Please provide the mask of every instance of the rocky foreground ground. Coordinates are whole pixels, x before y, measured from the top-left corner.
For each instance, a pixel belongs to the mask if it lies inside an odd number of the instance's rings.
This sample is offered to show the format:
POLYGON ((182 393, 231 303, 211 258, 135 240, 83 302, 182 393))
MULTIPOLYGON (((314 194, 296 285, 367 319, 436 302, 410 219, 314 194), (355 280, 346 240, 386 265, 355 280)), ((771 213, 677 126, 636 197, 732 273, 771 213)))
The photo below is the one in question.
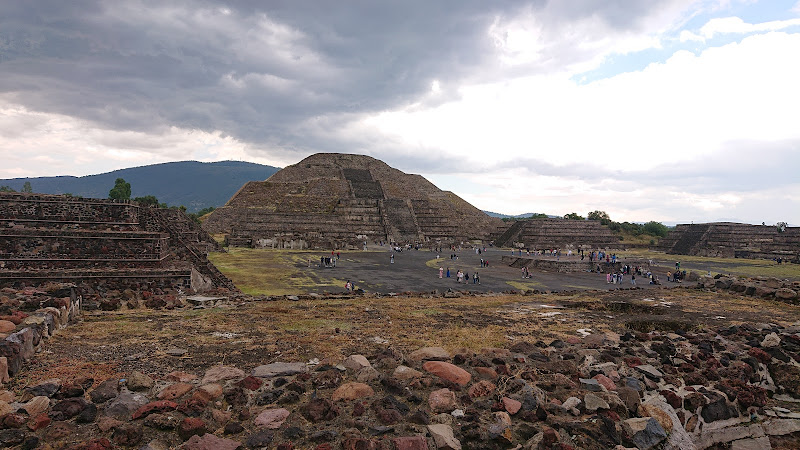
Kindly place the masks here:
MULTIPOLYGON (((248 369, 219 364, 190 372, 176 371, 166 374, 132 372, 102 380, 76 376, 0 392, 0 443, 3 447, 94 449, 121 448, 166 449, 306 448, 323 449, 417 449, 506 448, 510 449, 595 448, 800 448, 800 324, 773 324, 764 316, 764 322, 688 330, 614 333, 609 331, 559 339, 518 341, 507 348, 464 349, 420 348, 406 353, 388 343, 373 353, 295 361, 269 362, 248 369)), ((70 302, 58 293, 5 292, 5 315, 0 322, 7 337, 0 346, 0 376, 5 381, 17 371, 49 335, 70 322, 70 302), (9 307, 32 302, 35 296, 44 308, 26 313, 9 307)), ((765 280, 723 282, 720 289, 765 284, 765 280)), ((716 287, 721 278, 699 284, 716 287)))

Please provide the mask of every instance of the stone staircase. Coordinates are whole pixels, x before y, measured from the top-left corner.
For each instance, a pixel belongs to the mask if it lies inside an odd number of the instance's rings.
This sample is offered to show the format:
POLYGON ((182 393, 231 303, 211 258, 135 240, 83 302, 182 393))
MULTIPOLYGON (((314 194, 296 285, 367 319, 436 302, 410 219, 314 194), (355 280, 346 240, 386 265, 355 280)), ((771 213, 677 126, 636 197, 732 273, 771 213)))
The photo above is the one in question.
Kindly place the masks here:
POLYGON ((549 218, 521 220, 513 224, 495 239, 495 247, 512 246, 521 246, 531 250, 564 249, 587 249, 618 249, 622 247, 617 236, 608 229, 596 221, 557 219, 549 218))
POLYGON ((402 199, 386 199, 381 202, 381 210, 387 235, 389 239, 398 242, 412 242, 421 240, 421 236, 419 226, 416 221, 410 202, 402 199))

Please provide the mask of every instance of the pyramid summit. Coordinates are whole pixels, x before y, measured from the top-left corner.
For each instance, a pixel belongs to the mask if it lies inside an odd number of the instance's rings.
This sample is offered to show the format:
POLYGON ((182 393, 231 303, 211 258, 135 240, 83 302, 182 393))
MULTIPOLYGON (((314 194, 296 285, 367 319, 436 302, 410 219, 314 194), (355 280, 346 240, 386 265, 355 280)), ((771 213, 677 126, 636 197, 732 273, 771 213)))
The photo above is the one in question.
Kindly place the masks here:
POLYGON ((204 228, 213 233, 228 233, 229 245, 259 247, 296 248, 315 247, 336 248, 361 245, 365 242, 383 241, 405 243, 441 242, 446 243, 477 239, 484 240, 504 224, 499 219, 490 217, 453 193, 441 190, 420 175, 407 174, 369 156, 333 153, 318 153, 281 170, 263 182, 248 182, 222 207, 215 210, 204 223, 204 228))

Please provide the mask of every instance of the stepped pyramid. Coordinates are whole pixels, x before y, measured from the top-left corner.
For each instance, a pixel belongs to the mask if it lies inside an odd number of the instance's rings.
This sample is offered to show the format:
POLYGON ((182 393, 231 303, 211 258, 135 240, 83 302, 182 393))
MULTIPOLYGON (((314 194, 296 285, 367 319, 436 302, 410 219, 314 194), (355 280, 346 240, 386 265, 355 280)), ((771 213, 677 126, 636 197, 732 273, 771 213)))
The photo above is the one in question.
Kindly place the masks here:
POLYGON ((659 242, 659 249, 669 254, 677 254, 716 257, 758 258, 771 259, 780 258, 792 261, 800 261, 800 227, 787 227, 780 231, 773 225, 756 225, 726 222, 698 224, 680 224, 659 242))
POLYGON ((533 250, 562 249, 584 250, 613 249, 621 248, 618 237, 613 234, 608 228, 602 225, 598 221, 584 220, 570 220, 558 218, 537 218, 518 221, 514 223, 494 239, 494 246, 521 247, 533 250))
POLYGON ((288 248, 361 246, 365 242, 386 241, 404 243, 440 241, 446 243, 485 238, 503 224, 499 219, 490 217, 451 192, 442 191, 420 175, 407 174, 369 156, 348 154, 320 153, 280 170, 265 181, 247 183, 222 207, 215 210, 204 223, 204 228, 211 233, 227 233, 229 245, 240 246, 288 248))

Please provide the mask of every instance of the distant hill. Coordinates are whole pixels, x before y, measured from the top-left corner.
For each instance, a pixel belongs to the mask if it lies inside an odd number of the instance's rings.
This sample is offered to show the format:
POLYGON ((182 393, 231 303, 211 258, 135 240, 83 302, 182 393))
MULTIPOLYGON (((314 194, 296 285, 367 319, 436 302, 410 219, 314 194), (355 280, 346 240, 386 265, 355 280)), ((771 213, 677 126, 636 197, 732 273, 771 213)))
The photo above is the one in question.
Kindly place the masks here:
MULTIPOLYGON (((491 217, 495 217, 503 219, 510 218, 517 219, 530 218, 538 213, 525 213, 517 215, 509 215, 487 211, 482 211, 491 217)), ((557 218, 561 216, 548 215, 548 218, 557 218)))
POLYGON ((279 170, 279 168, 260 164, 236 161, 226 161, 206 163, 194 161, 184 161, 166 163, 123 169, 101 174, 78 177, 70 176, 0 179, 0 186, 8 186, 19 192, 26 181, 30 182, 34 193, 65 194, 90 198, 107 198, 110 190, 117 178, 122 178, 132 185, 132 198, 153 195, 161 202, 173 206, 186 206, 188 212, 195 212, 208 207, 218 207, 223 205, 248 181, 263 181, 279 170))

